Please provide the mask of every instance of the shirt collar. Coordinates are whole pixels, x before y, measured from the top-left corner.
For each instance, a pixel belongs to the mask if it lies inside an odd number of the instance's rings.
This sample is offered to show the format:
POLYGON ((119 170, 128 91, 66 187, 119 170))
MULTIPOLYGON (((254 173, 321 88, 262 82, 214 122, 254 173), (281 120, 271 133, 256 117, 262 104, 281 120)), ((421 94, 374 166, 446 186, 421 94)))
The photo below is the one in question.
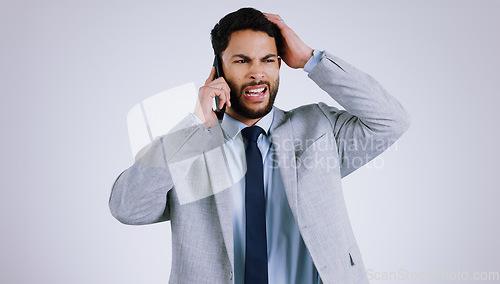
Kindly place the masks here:
MULTIPOLYGON (((233 118, 228 115, 224 115, 221 125, 224 132, 233 140, 239 132, 246 127, 248 127, 247 125, 233 118)), ((274 106, 270 112, 260 119, 255 125, 260 127, 264 130, 266 135, 268 135, 270 127, 273 121, 274 115, 274 106)))

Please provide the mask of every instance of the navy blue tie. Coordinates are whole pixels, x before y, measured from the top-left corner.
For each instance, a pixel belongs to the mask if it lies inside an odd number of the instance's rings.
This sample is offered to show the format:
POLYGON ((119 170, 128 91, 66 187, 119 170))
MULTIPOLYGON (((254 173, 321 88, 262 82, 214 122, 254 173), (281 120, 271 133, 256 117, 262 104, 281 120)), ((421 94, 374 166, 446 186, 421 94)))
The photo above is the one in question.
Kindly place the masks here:
POLYGON ((246 152, 247 170, 245 178, 245 201, 246 223, 245 284, 253 284, 268 283, 267 249, 266 228, 265 201, 264 189, 263 166, 262 156, 257 145, 257 139, 264 130, 257 126, 253 126, 242 129, 242 134, 247 140, 246 152))

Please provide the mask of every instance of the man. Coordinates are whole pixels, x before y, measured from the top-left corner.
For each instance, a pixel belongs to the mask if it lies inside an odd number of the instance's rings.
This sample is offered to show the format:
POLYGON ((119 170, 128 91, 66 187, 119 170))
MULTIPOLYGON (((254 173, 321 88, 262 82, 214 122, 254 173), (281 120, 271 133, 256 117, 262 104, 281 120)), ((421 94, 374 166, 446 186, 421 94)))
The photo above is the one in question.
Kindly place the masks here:
POLYGON ((315 51, 302 42, 278 15, 265 14, 250 8, 244 8, 223 17, 212 31, 212 43, 215 53, 221 59, 224 76, 216 79, 214 67, 204 86, 200 88, 195 111, 182 120, 172 131, 154 141, 145 155, 119 176, 114 185, 110 200, 111 213, 125 224, 146 224, 170 220, 172 228, 172 262, 170 283, 367 283, 366 272, 350 224, 342 193, 341 179, 381 153, 399 138, 409 125, 408 115, 397 101, 384 90, 374 79, 325 51, 315 51), (307 105, 286 112, 272 106, 278 90, 281 59, 291 68, 303 68, 315 83, 346 109, 340 110, 322 103, 307 105), (224 118, 220 121, 212 110, 213 97, 220 97, 219 108, 226 106, 224 118))

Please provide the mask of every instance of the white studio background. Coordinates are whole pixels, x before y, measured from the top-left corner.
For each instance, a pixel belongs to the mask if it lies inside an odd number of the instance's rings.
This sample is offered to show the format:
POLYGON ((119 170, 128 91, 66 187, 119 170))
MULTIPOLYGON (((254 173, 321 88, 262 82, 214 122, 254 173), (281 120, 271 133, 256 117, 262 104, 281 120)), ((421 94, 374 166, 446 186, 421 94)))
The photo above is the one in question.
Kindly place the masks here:
MULTIPOLYGON (((170 269, 170 228, 168 223, 144 226, 126 226, 113 219, 107 206, 110 191, 115 178, 132 163, 126 123, 127 112, 137 103, 161 91, 193 81, 200 87, 209 73, 213 59, 209 31, 222 16, 241 7, 250 6, 280 15, 313 48, 328 50, 373 76, 407 108, 412 118, 412 127, 396 145, 382 155, 377 164, 371 163, 343 180, 352 223, 367 267, 374 272, 408 271, 414 273, 435 271, 460 272, 500 272, 500 234, 498 121, 500 64, 499 1, 430 0, 290 1, 130 1, 74 1, 52 0, 42 1, 0 0, 0 45, 1 201, 0 283, 167 283, 170 269)), ((334 102, 308 79, 302 70, 291 70, 283 65, 277 106, 286 109, 318 101, 334 102)), ((419 279, 409 283, 444 283, 419 279)), ((372 280, 371 283, 392 283, 396 281, 372 280)))

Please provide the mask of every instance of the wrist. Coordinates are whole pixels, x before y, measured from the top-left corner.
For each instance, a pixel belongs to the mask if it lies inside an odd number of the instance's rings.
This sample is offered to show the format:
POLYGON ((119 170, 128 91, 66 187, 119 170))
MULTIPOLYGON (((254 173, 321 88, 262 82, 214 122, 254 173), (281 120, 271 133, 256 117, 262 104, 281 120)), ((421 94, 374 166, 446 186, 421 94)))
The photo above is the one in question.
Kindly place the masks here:
POLYGON ((309 48, 305 51, 304 55, 305 54, 302 60, 301 61, 301 67, 299 68, 304 68, 308 61, 313 57, 314 53, 314 49, 310 48, 309 48))

